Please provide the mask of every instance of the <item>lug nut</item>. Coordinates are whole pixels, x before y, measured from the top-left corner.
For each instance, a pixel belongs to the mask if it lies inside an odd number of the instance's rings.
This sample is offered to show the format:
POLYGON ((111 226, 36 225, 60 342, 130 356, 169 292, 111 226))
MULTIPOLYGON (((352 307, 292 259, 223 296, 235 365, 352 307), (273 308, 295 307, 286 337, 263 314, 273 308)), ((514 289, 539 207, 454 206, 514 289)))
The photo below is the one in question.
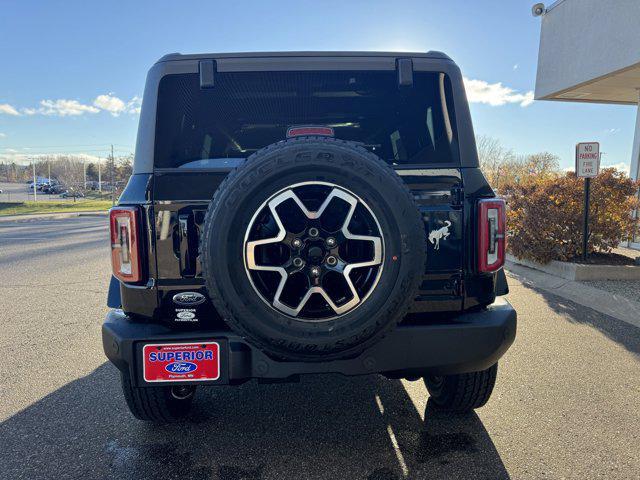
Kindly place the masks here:
POLYGON ((331 266, 335 266, 338 262, 336 257, 334 256, 328 256, 326 259, 326 263, 331 266))
POLYGON ((292 241, 292 246, 295 248, 300 248, 302 245, 302 241, 298 238, 297 238, 292 241))
POLYGON ((312 276, 317 277, 319 276, 321 271, 319 267, 315 266, 313 267, 312 267, 310 271, 312 276))
POLYGON ((304 262, 301 258, 297 257, 295 257, 292 262, 295 267, 301 267, 304 263, 304 262))
POLYGON ((334 247, 336 244, 337 243, 335 238, 331 237, 328 237, 326 240, 326 242, 327 246, 332 247, 334 247))
POLYGON ((319 235, 319 231, 317 228, 313 227, 309 229, 309 235, 312 237, 316 237, 319 235))

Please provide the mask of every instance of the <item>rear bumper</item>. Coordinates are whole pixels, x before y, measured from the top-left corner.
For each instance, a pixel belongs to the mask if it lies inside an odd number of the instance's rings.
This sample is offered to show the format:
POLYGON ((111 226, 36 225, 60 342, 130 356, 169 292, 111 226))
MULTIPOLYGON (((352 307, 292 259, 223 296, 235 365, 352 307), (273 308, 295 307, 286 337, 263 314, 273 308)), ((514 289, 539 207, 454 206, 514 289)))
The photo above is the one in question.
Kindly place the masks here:
POLYGON ((452 374, 483 370, 495 364, 515 340, 517 317, 516 312, 506 300, 499 298, 495 303, 480 311, 461 314, 448 324, 399 326, 384 339, 354 358, 321 362, 295 362, 276 360, 264 354, 242 338, 228 331, 175 332, 159 324, 137 323, 132 321, 120 310, 112 310, 108 313, 102 328, 103 345, 106 356, 120 371, 128 371, 136 386, 149 385, 142 378, 141 357, 142 346, 146 343, 201 341, 218 341, 226 354, 221 355, 221 378, 214 382, 201 382, 219 384, 239 383, 253 378, 274 380, 285 379, 301 374, 324 373, 340 373, 346 375, 359 375, 373 373, 381 373, 393 377, 409 377, 427 374, 452 374))

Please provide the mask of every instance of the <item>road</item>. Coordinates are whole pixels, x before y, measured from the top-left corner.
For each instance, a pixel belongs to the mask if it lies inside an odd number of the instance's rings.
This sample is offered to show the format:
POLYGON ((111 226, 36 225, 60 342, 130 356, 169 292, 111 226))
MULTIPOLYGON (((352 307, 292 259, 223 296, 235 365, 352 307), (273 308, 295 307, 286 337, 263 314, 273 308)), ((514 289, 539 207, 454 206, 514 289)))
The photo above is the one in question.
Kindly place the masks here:
POLYGON ((259 385, 255 383, 199 390, 194 412, 186 424, 157 427, 138 422, 128 413, 119 387, 117 371, 103 358, 100 335, 109 271, 106 218, 85 218, 0 224, 0 381, 0 477, 4 479, 74 478, 251 479, 328 478, 352 479, 449 478, 637 478, 640 471, 640 329, 575 304, 531 289, 512 279, 509 298, 520 314, 517 341, 501 362, 497 387, 489 404, 474 415, 443 416, 427 404, 427 394, 421 382, 390 381, 376 375, 351 379, 335 376, 304 377, 299 384, 259 385))

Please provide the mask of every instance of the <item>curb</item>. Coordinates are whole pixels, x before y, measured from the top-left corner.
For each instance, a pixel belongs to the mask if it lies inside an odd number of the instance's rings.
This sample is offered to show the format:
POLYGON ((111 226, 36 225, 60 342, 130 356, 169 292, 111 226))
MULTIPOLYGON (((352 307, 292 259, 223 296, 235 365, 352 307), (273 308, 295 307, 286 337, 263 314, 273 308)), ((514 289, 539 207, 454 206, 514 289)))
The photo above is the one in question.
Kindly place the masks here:
POLYGON ((624 265, 589 265, 557 261, 552 261, 546 264, 542 264, 524 259, 520 259, 510 254, 506 254, 506 259, 509 263, 520 265, 572 281, 622 280, 640 280, 640 266, 624 265))
POLYGON ((618 295, 570 280, 556 276, 525 266, 513 263, 508 261, 505 267, 509 277, 515 278, 526 286, 530 286, 556 295, 634 326, 640 328, 640 303, 618 295))
POLYGON ((100 217, 108 215, 108 211, 82 211, 80 212, 65 212, 41 214, 30 214, 14 215, 0 216, 0 223, 7 222, 13 222, 48 219, 61 219, 79 217, 91 217, 95 216, 100 217))

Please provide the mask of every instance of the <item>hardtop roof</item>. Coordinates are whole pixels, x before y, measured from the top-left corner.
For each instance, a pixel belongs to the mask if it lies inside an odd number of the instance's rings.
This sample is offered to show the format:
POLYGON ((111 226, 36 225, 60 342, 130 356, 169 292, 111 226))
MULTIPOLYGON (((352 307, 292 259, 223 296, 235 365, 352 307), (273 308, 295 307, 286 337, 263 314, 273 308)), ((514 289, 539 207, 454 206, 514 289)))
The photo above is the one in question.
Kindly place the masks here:
POLYGON ((172 53, 165 55, 158 60, 157 63, 164 62, 186 60, 193 60, 223 58, 243 58, 294 57, 366 57, 423 58, 447 60, 452 61, 450 57, 444 53, 439 51, 417 52, 389 52, 367 51, 288 51, 286 52, 258 52, 216 53, 202 53, 190 54, 172 53))

